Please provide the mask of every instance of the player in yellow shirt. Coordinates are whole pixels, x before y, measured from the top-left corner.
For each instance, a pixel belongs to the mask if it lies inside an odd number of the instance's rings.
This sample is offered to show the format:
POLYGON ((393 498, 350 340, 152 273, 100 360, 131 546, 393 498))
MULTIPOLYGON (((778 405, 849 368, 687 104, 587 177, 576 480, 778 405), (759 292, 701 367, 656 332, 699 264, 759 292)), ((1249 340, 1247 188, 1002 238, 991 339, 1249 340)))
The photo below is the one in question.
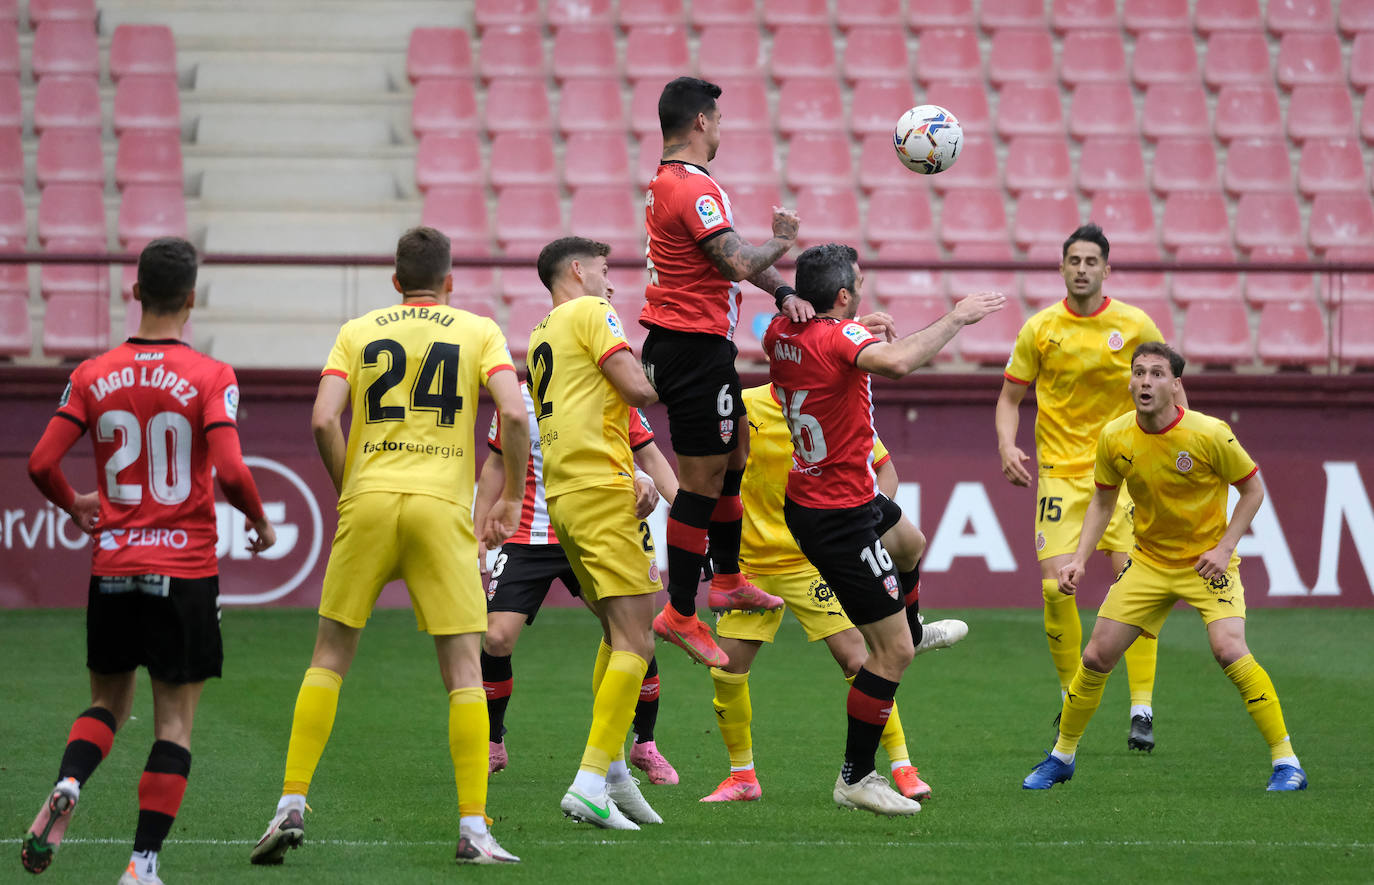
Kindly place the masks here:
MULTIPOLYGON (((823 640, 849 682, 868 658, 864 638, 845 613, 819 572, 801 553, 782 516, 788 474, 793 464, 793 442, 772 384, 744 390, 743 398, 750 425, 751 445, 740 493, 744 512, 740 561, 748 578, 763 591, 781 597, 800 622, 810 641, 823 640)), ((715 690, 713 703, 730 762, 730 774, 703 802, 756 800, 762 793, 754 767, 751 730, 752 708, 748 683, 751 664, 764 642, 772 642, 782 621, 782 609, 760 613, 731 610, 719 616, 716 633, 729 661, 723 668, 710 668, 715 690)), ((898 790, 909 799, 924 800, 932 793, 911 761, 895 702, 881 737, 898 790)), ((915 654, 955 644, 967 635, 968 625, 955 619, 926 624, 915 654)), ((886 448, 875 435, 872 456, 879 491, 891 498, 896 494, 898 478, 886 448)))
POLYGON ((608 829, 631 829, 663 820, 643 798, 625 763, 624 743, 653 650, 651 627, 656 592, 662 589, 651 540, 638 529, 633 459, 628 430, 628 406, 644 407, 657 398, 626 340, 622 323, 607 297, 613 292, 607 269, 608 244, 569 236, 547 244, 536 263, 541 281, 550 291, 554 308, 531 333, 527 359, 529 383, 538 426, 548 516, 580 585, 584 601, 602 623, 603 633, 593 673, 593 720, 579 770, 559 804, 566 815, 608 829))
POLYGON ((398 242, 393 283, 402 304, 375 310, 343 325, 324 369, 311 418, 316 443, 339 496, 339 522, 324 579, 315 649, 297 698, 287 754, 283 793, 274 818, 250 855, 254 864, 280 864, 286 851, 302 844, 306 794, 332 729, 342 682, 382 586, 398 577, 405 580, 420 629, 433 635, 449 705, 449 746, 454 766, 460 819, 458 862, 487 863, 519 861, 494 841, 486 819, 488 720, 479 662, 481 638, 487 624, 471 510, 474 487, 474 430, 479 385, 486 385, 504 419, 503 446, 514 455, 506 461, 506 490, 482 527, 487 545, 499 544, 518 523, 529 442, 523 400, 504 336, 492 320, 449 306, 452 281, 449 238, 437 230, 421 227, 406 232, 398 242), (342 412, 351 405, 353 422, 346 442, 341 424, 342 412))
MULTIPOLYGON (((1110 272, 1108 240, 1099 226, 1090 223, 1075 230, 1065 241, 1060 269, 1066 285, 1066 299, 1033 315, 1021 328, 1007 365, 994 419, 1003 473, 1015 486, 1029 486, 1028 455, 1016 445, 1020 404, 1032 382, 1036 385, 1037 416, 1035 434, 1038 469, 1035 544, 1041 572, 1045 631, 1063 694, 1075 671, 1082 644, 1082 626, 1074 595, 1061 591, 1056 575, 1077 545, 1079 527, 1091 497, 1094 449, 1100 431, 1108 421, 1132 409, 1128 389, 1131 353, 1139 343, 1164 340, 1155 323, 1143 311, 1106 296, 1101 289, 1110 272)), ((1154 747, 1152 701, 1158 641, 1144 636, 1126 654, 1131 700, 1128 748, 1149 751, 1154 747)), ((1123 493, 1099 548, 1109 556, 1115 575, 1125 564, 1131 544, 1130 497, 1123 493)))
POLYGON ((1157 636, 1175 603, 1181 599, 1197 610, 1203 620, 1214 657, 1237 688, 1270 750, 1272 767, 1268 791, 1305 790, 1308 780, 1293 752, 1274 685, 1246 646, 1244 594, 1235 549, 1264 499, 1258 468, 1225 422, 1177 405, 1185 359, 1164 344, 1144 343, 1133 351, 1130 389, 1136 409, 1109 422, 1100 436, 1095 456, 1095 492, 1082 524, 1080 541, 1070 561, 1059 572, 1065 590, 1075 592, 1084 574, 1088 557, 1107 526, 1123 481, 1135 499, 1134 546, 1130 559, 1109 590, 1064 701, 1056 746, 1022 783, 1025 789, 1047 789, 1074 776, 1076 747, 1101 698, 1106 679, 1127 648, 1141 635, 1157 636), (1228 484, 1236 487, 1240 495, 1229 523, 1226 514, 1228 484))

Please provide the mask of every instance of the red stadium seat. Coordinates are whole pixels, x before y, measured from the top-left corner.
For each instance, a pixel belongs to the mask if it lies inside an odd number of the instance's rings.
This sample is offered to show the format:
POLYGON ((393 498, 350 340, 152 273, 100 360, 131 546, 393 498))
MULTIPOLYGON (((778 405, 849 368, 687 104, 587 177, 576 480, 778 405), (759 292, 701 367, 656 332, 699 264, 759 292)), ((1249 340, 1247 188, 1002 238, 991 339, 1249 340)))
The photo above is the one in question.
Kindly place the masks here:
POLYGON ((1166 297, 1147 295, 1142 292, 1137 294, 1127 294, 1123 301, 1142 310, 1155 322, 1166 342, 1176 342, 1177 334, 1172 307, 1166 297))
MULTIPOLYGON (((1021 294, 1033 312, 1038 311, 1065 298, 1065 287, 1063 279, 1056 268, 1051 270, 1027 270, 1022 273, 1021 294)), ((1059 264, 1062 257, 1062 244, 1041 242, 1032 245, 1026 252, 1026 263, 1031 264, 1059 264)))
POLYGON ((1220 186, 1219 165, 1210 136, 1197 137, 1175 137, 1161 138, 1156 145, 1151 187, 1162 195, 1181 190, 1217 190, 1220 186))
POLYGON ((177 82, 174 78, 130 75, 120 80, 116 87, 113 109, 113 127, 116 134, 133 129, 161 129, 181 131, 180 100, 177 82))
POLYGON ((541 28, 535 25, 519 26, 486 27, 481 33, 479 53, 481 76, 489 82, 499 78, 516 77, 542 78, 548 74, 548 66, 544 51, 541 28))
POLYGON ((784 27, 800 25, 823 25, 828 27, 830 23, 829 5, 826 0, 762 0, 762 22, 770 30, 777 31, 784 27))
MULTIPOLYGON (((0 129, 22 129, 24 124, 24 114, 23 103, 18 76, 0 76, 0 129)), ((99 92, 97 86, 96 95, 98 110, 99 92)), ((35 119, 37 115, 36 100, 35 102, 35 119)))
POLYGON ((904 30, 887 26, 881 27, 853 28, 848 32, 844 50, 844 76, 851 81, 896 79, 910 83, 912 68, 909 58, 904 30))
POLYGON ((910 184, 913 173, 900 162, 895 153, 892 135, 877 133, 864 138, 861 145, 858 176, 860 188, 873 194, 890 187, 899 187, 910 184))
MULTIPOLYGON (((910 28, 919 34, 930 28, 974 28, 977 23, 974 13, 974 0, 924 0, 919 4, 912 4, 907 20, 910 28)), ((845 0, 844 13, 839 24, 841 28, 852 26, 854 17, 858 16, 864 24, 901 26, 901 3, 897 0, 845 0), (892 18, 894 9, 898 18, 892 18)))
MULTIPOLYGON (((789 136, 800 133, 821 131, 844 127, 846 117, 845 106, 838 80, 831 78, 793 78, 783 83, 778 96, 778 129, 782 135, 789 136)), ((726 101, 723 93, 721 101, 726 101)))
MULTIPOLYGON (((1321 274, 1318 279, 1319 296, 1328 306, 1353 301, 1374 302, 1374 273, 1321 274)), ((1359 247, 1335 247, 1327 250, 1325 257, 1331 263, 1345 263, 1374 264, 1374 246, 1359 247)))
POLYGON ((1261 13, 1259 0, 1197 0, 1194 12, 1194 23, 1200 33, 1208 35, 1215 31, 1257 31, 1262 30, 1264 23, 1261 13))
MULTIPOLYGON (((0 295, 11 293, 22 293, 26 303, 29 294, 28 269, 26 263, 0 263, 0 295)), ((26 237, 22 234, 16 237, 0 237, 0 253, 11 255, 27 253, 26 237)), ((21 214, 18 222, 22 225, 23 219, 21 214)), ((18 208, 23 209, 22 202, 18 208)), ((100 251, 104 251, 103 243, 100 251)))
POLYGON ((1096 192, 1092 201, 1089 219, 1101 225, 1107 231, 1111 242, 1157 244, 1154 214, 1149 192, 1143 190, 1107 190, 1096 192))
POLYGON ((1308 84, 1325 84, 1342 85, 1347 82, 1342 55, 1341 40, 1335 32, 1323 33, 1291 32, 1282 36, 1275 70, 1277 79, 1281 87, 1288 88, 1308 84))
MULTIPOLYGON (((492 133, 512 131, 550 131, 553 125, 547 86, 542 78, 503 78, 494 81, 488 86, 485 99, 485 118, 487 130, 492 133)), ((466 90, 461 99, 466 103, 466 90)))
POLYGON ((1325 323, 1320 309, 1314 301, 1308 299, 1264 304, 1259 317, 1256 349, 1261 362, 1267 365, 1286 367, 1291 366, 1314 367, 1327 365, 1330 359, 1330 351, 1325 323))
POLYGON ((626 127, 620 81, 614 77, 585 77, 564 83, 558 118, 558 128, 565 136, 575 132, 625 131, 626 127))
POLYGON ((780 181, 780 171, 775 149, 779 140, 774 135, 756 132, 731 133, 728 141, 723 142, 721 150, 711 164, 711 175, 727 189, 742 185, 766 185, 777 187, 780 181))
POLYGON ((763 349, 762 340, 772 319, 776 314, 776 309, 768 295, 749 287, 745 289, 733 340, 739 352, 739 358, 748 361, 763 363, 766 359, 763 349))
POLYGON ((32 333, 29 316, 29 296, 27 291, 0 290, 0 356, 29 356, 32 349, 32 333))
POLYGON ((1063 37, 1060 76, 1065 86, 1070 88, 1085 83, 1125 81, 1129 78, 1125 48, 1120 30, 1106 31, 1071 31, 1063 37))
POLYGON ((762 69, 765 62, 760 32, 758 25, 713 25, 702 30, 699 41, 697 67, 702 77, 713 81, 717 78, 727 76, 755 76, 762 69))
POLYGON ((520 251, 524 248, 531 248, 535 254, 544 243, 562 235, 564 230, 558 191, 557 187, 538 187, 526 186, 506 188, 498 194, 495 231, 497 239, 508 253, 520 251))
MULTIPOLYGON (((499 296, 498 287, 498 270, 488 266, 455 265, 452 270, 454 281, 453 304, 476 313, 482 312, 474 309, 474 305, 492 305, 499 296)), ((474 245, 466 242, 463 246, 464 251, 470 254, 474 251, 474 245)), ((481 252, 486 253, 486 243, 482 242, 481 252)))
POLYGON ((1271 138, 1282 129, 1278 95, 1274 85, 1248 85, 1234 84, 1221 87, 1216 102, 1214 130, 1218 138, 1224 141, 1240 138, 1271 138))
POLYGON ((1045 4, 1039 0, 983 0, 979 5, 979 23, 986 32, 1004 28, 1037 28, 1046 26, 1046 15, 1045 4))
POLYGON ((39 78, 52 75, 98 77, 100 73, 100 54, 97 34, 91 22, 53 20, 40 23, 35 30, 31 52, 31 62, 35 76, 39 78))
POLYGON ((68 358, 89 357, 109 348, 111 334, 109 307, 109 294, 105 293, 78 293, 56 294, 47 299, 45 306, 42 348, 45 355, 68 358))
POLYGON ((1242 194, 1236 208, 1235 237, 1236 246, 1247 252, 1263 246, 1300 246, 1303 241, 1300 209, 1295 195, 1290 192, 1253 192, 1242 194))
POLYGON ((988 78, 995 88, 1000 88, 1010 82, 1054 82, 1056 78, 1055 54, 1053 40, 1049 32, 1043 29, 1004 29, 993 33, 988 63, 988 78))
POLYGON ((149 241, 158 237, 171 236, 185 237, 189 233, 185 200, 181 186, 139 185, 129 185, 123 192, 118 217, 117 232, 121 245, 136 241, 149 241))
POLYGON ((916 182, 903 187, 889 187, 871 194, 865 216, 865 240, 877 250, 890 243, 913 243, 934 244, 934 223, 930 200, 930 188, 923 183, 916 182))
MULTIPOLYGON (((771 55, 771 69, 773 77, 779 81, 794 78, 837 76, 838 71, 834 38, 829 25, 787 25, 778 28, 774 38, 775 51, 771 55)), ((905 69, 898 69, 898 75, 905 73, 905 69)))
MULTIPOLYGON (((1059 88, 1056 84, 1011 82, 1004 86, 999 94, 999 111, 997 121, 997 132, 1004 139, 1009 140, 1019 136, 1062 136, 1065 131, 1063 111, 1059 88)), ((961 108, 959 118, 963 123, 963 105, 955 105, 961 108)))
POLYGON ((635 82, 631 95, 630 118, 630 129, 636 135, 649 134, 660 135, 660 125, 657 113, 657 102, 663 86, 657 79, 651 80, 646 79, 635 82))
POLYGON ((850 153, 850 142, 847 134, 840 132, 815 132, 794 135, 788 142, 785 178, 787 186, 794 190, 807 187, 820 186, 853 188, 855 180, 850 153))
POLYGON ((1269 0, 1268 6, 1267 23, 1270 30, 1277 34, 1283 34, 1294 31, 1332 32, 1335 28, 1336 20, 1330 0, 1269 0))
POLYGON ((1073 90, 1069 121, 1070 135, 1079 140, 1094 136, 1138 138, 1139 132, 1137 125, 1134 98, 1130 85, 1124 82, 1114 83, 1095 83, 1082 85, 1073 90))
POLYGON ((1078 187, 1089 195, 1101 190, 1128 190, 1143 189, 1148 185, 1140 138, 1091 137, 1084 141, 1078 166, 1078 187))
POLYGON ((1234 140, 1231 144, 1227 154, 1224 181, 1226 190, 1236 194, 1255 191, 1275 191, 1292 194, 1293 180, 1286 140, 1279 138, 1234 140))
POLYGON ((1196 84, 1200 82, 1200 72, 1193 35, 1184 31, 1163 31, 1141 34, 1136 38, 1132 78, 1138 86, 1147 87, 1163 83, 1196 84))
MULTIPOLYGON (((40 270, 40 292, 45 300, 56 294, 83 293, 95 294, 99 293, 108 298, 110 285, 108 265, 43 264, 40 270)), ((107 249, 104 237, 94 238, 68 238, 60 237, 47 241, 44 251, 54 253, 105 253, 107 249)))
POLYGON ((1246 308, 1241 301, 1197 301, 1188 305, 1184 314, 1183 327, 1179 341, 1181 353, 1193 364, 1206 366, 1229 366, 1251 364, 1254 360, 1254 353, 1246 308))
POLYGON ((407 53, 407 75, 412 83, 428 78, 471 77, 475 69, 469 35, 464 28, 420 27, 411 32, 407 53))
POLYGON ((1307 85, 1294 87, 1289 101, 1287 131, 1290 138, 1300 143, 1307 139, 1344 138, 1355 136, 1354 112, 1348 88, 1342 85, 1307 85))
MULTIPOLYGON (((1011 301, 1015 301, 1018 286, 1016 272, 1012 271, 981 269, 947 271, 945 275, 945 286, 947 294, 955 301, 969 293, 980 291, 993 291, 1005 293, 1011 301)), ((1012 261, 1014 257, 1012 248, 1006 243, 971 243, 957 245, 952 251, 951 259, 958 261, 1012 261)))
MULTIPOLYGON (((771 91, 765 79, 759 75, 740 78, 720 78, 714 81, 723 90, 719 103, 728 117, 727 126, 732 134, 745 131, 773 132, 773 117, 770 109, 769 96, 771 91)), ((788 89, 789 84, 784 84, 783 94, 792 94, 795 90, 788 89)), ((836 117, 830 121, 827 128, 832 128, 841 117, 836 117)), ((838 94, 838 83, 829 92, 838 94)))
POLYGON ((178 76, 175 41, 171 29, 164 25, 146 25, 124 24, 116 27, 111 40, 109 62, 111 78, 117 80, 127 75, 178 76))
POLYGON ((0 237, 4 242, 4 251, 23 251, 28 232, 27 213, 23 187, 19 184, 0 184, 0 237))
POLYGON ((1339 5, 1339 15, 1338 24, 1341 31, 1351 36, 1364 31, 1374 31, 1374 0, 1344 0, 1339 5))
MULTIPOLYGON (((992 134, 991 114, 988 103, 987 88, 981 78, 974 80, 937 80, 925 85, 923 103, 935 104, 947 108, 958 108, 957 118, 966 135, 986 136, 992 134)), ((1002 106, 1007 106, 1004 100, 1002 106)))
POLYGON ((1299 190, 1306 196, 1328 191, 1365 191, 1370 185, 1362 151, 1356 139, 1337 139, 1313 139, 1306 142, 1302 151, 1298 179, 1299 190))
POLYGON ((952 248, 957 243, 1007 243, 1007 225, 1004 199, 1000 188, 975 188, 952 189, 946 193, 942 205, 942 215, 939 234, 946 246, 952 248))
POLYGON ((1374 245, 1374 205, 1368 194, 1344 193, 1322 193, 1315 196, 1312 202, 1309 217, 1309 240, 1312 247, 1319 251, 1342 246, 1363 246, 1374 245))
POLYGON ((559 28, 555 34, 552 53, 552 68, 555 78, 561 82, 580 77, 617 78, 620 72, 616 46, 616 33, 611 24, 578 24, 559 28))
MULTIPOLYGON (((697 69, 692 65, 686 29, 679 24, 649 26, 636 26, 627 33, 625 53, 625 70, 627 78, 635 82, 636 92, 641 87, 651 88, 655 104, 664 84, 678 75, 689 75, 697 69), (652 80, 653 84, 645 84, 644 80, 652 80)), ((655 129, 658 124, 655 114, 655 129)))
POLYGON ((1369 90, 1366 94, 1362 104, 1360 133, 1365 142, 1374 144, 1374 90, 1369 90))
POLYGON ((626 186, 642 184, 633 176, 624 130, 612 130, 607 132, 578 132, 568 137, 565 144, 564 159, 564 183, 571 188, 589 185, 613 185, 626 186))
POLYGON ((24 151, 21 133, 19 129, 8 129, 0 128, 0 183, 5 184, 16 183, 23 184, 25 179, 25 164, 24 151))
POLYGON ((502 132, 494 136, 491 143, 489 177, 490 183, 499 191, 505 187, 531 185, 557 186, 560 180, 552 138, 549 134, 540 132, 502 132))
MULTIPOLYGON (((1241 276, 1238 272, 1222 271, 1202 271, 1189 273, 1176 272, 1173 276, 1172 297, 1175 303, 1185 307, 1195 301, 1210 300, 1232 300, 1239 301, 1242 297, 1241 276)), ((1179 265, 1235 262, 1235 256, 1230 246, 1183 246, 1176 252, 1176 259, 1179 265)))
POLYGON ((1147 91, 1144 103, 1142 132, 1147 139, 1154 140, 1171 136, 1187 136, 1210 137, 1211 125, 1209 120, 1206 97, 1202 86, 1194 84, 1171 83, 1152 86, 1147 91))
POLYGON ((458 185, 482 185, 486 179, 479 140, 474 132, 455 135, 433 134, 424 135, 419 141, 416 152, 415 172, 417 186, 422 192, 434 187, 444 187, 458 185))
POLYGON ((1270 64, 1268 39, 1261 31, 1222 31, 1211 35, 1207 41, 1204 79, 1208 86, 1214 89, 1233 84, 1271 86, 1273 82, 1270 64))
POLYGON ((476 0, 473 9, 473 16, 476 26, 481 30, 494 27, 521 26, 538 27, 542 24, 542 14, 540 0, 476 0))
POLYGON ((1159 271, 1129 270, 1125 266, 1136 262, 1160 262, 1163 257, 1157 245, 1122 243, 1113 246, 1110 253, 1112 272, 1107 284, 1108 292, 1113 298, 1118 298, 1140 306, 1139 301, 1167 300, 1168 291, 1166 274, 1159 271))
MULTIPOLYGON (((891 134, 899 112, 917 104, 910 78, 894 80, 861 80, 854 85, 851 100, 851 131, 859 137, 875 133, 891 134)), ((966 133, 971 131, 961 112, 960 121, 966 133)), ((986 110, 986 98, 982 107, 986 110)))
POLYGON ((1025 315, 1018 299, 1010 299, 1005 308, 972 325, 964 327, 959 334, 957 342, 961 357, 968 362, 986 366, 1004 366, 1011 352, 1016 336, 1025 320, 1025 315))
POLYGON ((17 27, 13 21, 0 21, 0 77, 17 77, 22 73, 21 53, 17 27))
POLYGON ((589 25, 605 26, 613 24, 614 20, 611 0, 548 0, 546 19, 553 28, 561 30, 566 27, 589 25))
POLYGON ((1184 245, 1230 245, 1231 239, 1225 199, 1220 190, 1208 192, 1176 192, 1169 195, 1165 202, 1161 228, 1163 246, 1172 251, 1184 245))
POLYGON ((851 187, 817 187, 797 188, 796 211, 800 217, 807 220, 799 235, 799 240, 806 246, 829 242, 856 243, 860 241, 862 234, 859 206, 856 191, 851 187))
POLYGON ((959 189, 972 187, 979 188, 1000 188, 1002 182, 993 139, 967 136, 955 164, 938 175, 932 176, 932 183, 936 190, 942 193, 952 188, 959 189))
MULTIPOLYGON (((33 109, 35 131, 41 133, 44 129, 52 127, 78 127, 99 129, 102 124, 101 102, 98 83, 94 77, 48 77, 40 80, 36 87, 33 109)), ((120 85, 121 89, 134 78, 125 78, 120 85)))
POLYGON ((93 184, 103 187, 105 181, 103 149, 99 130, 58 128, 45 131, 39 139, 35 164, 36 177, 40 187, 56 182, 78 184, 93 184))
POLYGON ((643 256, 645 243, 645 215, 642 200, 636 200, 634 192, 627 186, 582 186, 574 192, 571 205, 570 226, 580 235, 612 244, 614 254, 624 257, 643 256))
POLYGON ((686 26, 686 18, 684 6, 679 0, 620 0, 618 12, 618 21, 622 28, 628 32, 643 26, 671 26, 682 28, 686 26))
POLYGON ((917 78, 926 85, 935 80, 952 80, 981 79, 983 74, 977 35, 974 30, 965 28, 951 29, 929 29, 921 33, 919 50, 915 58, 917 78))
MULTIPOLYGON (((874 270, 872 276, 877 298, 892 310, 900 313, 902 326, 909 324, 911 329, 920 329, 949 311, 949 303, 943 292, 939 273, 929 269, 919 268, 902 270, 874 270), (921 302, 934 302, 927 305, 921 302)), ((878 258, 885 261, 938 263, 940 259, 939 249, 933 240, 927 242, 911 241, 885 244, 878 249, 878 258)), ((952 350, 946 357, 952 359, 952 350)))
POLYGON ((1025 249, 1038 242, 1061 243, 1066 231, 1076 230, 1080 223, 1077 201, 1071 191, 1030 191, 1020 194, 1016 206, 1016 218, 1013 237, 1019 247, 1025 249))
POLYGON ((696 0, 691 5, 691 24, 698 29, 721 25, 746 25, 758 28, 759 21, 755 8, 754 0, 696 0))
POLYGON ((1062 134, 1055 136, 1023 136, 1013 139, 1008 146, 1006 164, 1005 185, 1014 196, 1026 190, 1071 190, 1074 185, 1073 167, 1066 138, 1062 134))
POLYGON ((51 21, 80 21, 93 25, 97 16, 96 0, 30 0, 28 7, 29 22, 35 26, 41 23, 51 21))
POLYGON ((1066 33, 1077 30, 1108 29, 1118 29, 1120 25, 1117 7, 1115 0, 1054 0, 1052 7, 1052 24, 1055 30, 1066 33))
POLYGON ((1374 304, 1356 302, 1343 304, 1333 313, 1334 335, 1336 346, 1336 355, 1343 366, 1374 366, 1374 304))
POLYGON ((453 136, 475 132, 481 128, 475 87, 471 80, 456 78, 421 80, 416 84, 412 104, 412 130, 419 139, 429 135, 442 135, 453 136))
POLYGON ((130 184, 153 184, 182 186, 184 182, 182 152, 179 133, 165 130, 132 130, 124 133, 119 139, 115 164, 115 180, 117 187, 121 189, 130 184))
POLYGON ((750 243, 761 243, 767 241, 771 236, 772 207, 785 205, 780 188, 767 185, 731 187, 727 190, 731 205, 733 227, 750 243))
POLYGON ((1123 23, 1126 30, 1134 34, 1150 31, 1171 30, 1192 30, 1189 0, 1125 0, 1123 15, 1123 23))
POLYGON ((1356 35, 1352 45, 1350 60, 1350 84, 1358 90, 1367 90, 1374 82, 1374 32, 1363 32, 1356 35))
POLYGON ((87 184, 53 184, 44 189, 40 197, 37 231, 41 243, 57 237, 78 238, 106 238, 106 222, 102 186, 87 184))
POLYGON ((464 243, 465 250, 483 254, 489 249, 491 233, 487 218, 485 189, 478 184, 434 186, 425 193, 420 223, 443 231, 452 241, 464 243))
MULTIPOLYGON (((1251 304, 1260 305, 1272 302, 1285 302, 1301 298, 1310 300, 1313 292, 1313 274, 1309 272, 1264 272, 1250 271, 1246 276, 1244 297, 1251 304)), ((1268 246, 1255 249, 1249 256, 1252 263, 1307 263, 1310 257, 1305 247, 1281 247, 1268 246)))
POLYGON ((662 140, 658 132, 642 134, 637 140, 635 164, 633 168, 634 182, 637 186, 647 186, 656 174, 662 152, 662 140))

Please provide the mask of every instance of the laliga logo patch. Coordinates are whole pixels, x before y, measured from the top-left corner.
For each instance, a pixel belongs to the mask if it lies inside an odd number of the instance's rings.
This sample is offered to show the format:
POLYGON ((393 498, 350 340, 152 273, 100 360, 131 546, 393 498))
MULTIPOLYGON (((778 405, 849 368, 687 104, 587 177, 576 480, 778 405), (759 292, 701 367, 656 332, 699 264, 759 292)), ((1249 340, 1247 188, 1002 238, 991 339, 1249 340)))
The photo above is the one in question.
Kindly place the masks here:
POLYGON ((865 328, 861 324, 851 322, 845 325, 842 330, 843 334, 852 342, 857 345, 872 339, 874 336, 865 328))
POLYGON ((1107 342, 1108 348, 1114 352, 1120 350, 1124 347, 1125 341, 1123 334, 1117 330, 1113 330, 1109 335, 1107 342))
POLYGON ((703 226, 708 229, 721 224, 725 221, 724 215, 714 198, 708 195, 703 195, 696 200, 695 208, 703 226))
POLYGON ((897 578, 893 575, 884 576, 884 586, 889 596, 895 600, 899 598, 899 588, 897 578))
POLYGON ((625 338, 625 336, 619 320, 614 310, 608 310, 606 317, 606 321, 612 335, 618 338, 625 338))
POLYGON ((719 423, 719 434, 723 443, 729 443, 733 436, 734 432, 734 423, 733 419, 722 419, 719 423))
POLYGON ((1181 473, 1188 473, 1194 465, 1194 463, 1190 455, 1187 451, 1182 451, 1177 455, 1176 466, 1177 470, 1181 473))
POLYGON ((1035 542, 1036 550, 1040 551, 1044 549, 1047 543, 1046 537, 1043 532, 1037 532, 1035 542))
POLYGON ((239 388, 235 385, 230 385, 225 389, 224 396, 224 406, 226 414, 231 421, 236 420, 237 411, 239 403, 239 388))

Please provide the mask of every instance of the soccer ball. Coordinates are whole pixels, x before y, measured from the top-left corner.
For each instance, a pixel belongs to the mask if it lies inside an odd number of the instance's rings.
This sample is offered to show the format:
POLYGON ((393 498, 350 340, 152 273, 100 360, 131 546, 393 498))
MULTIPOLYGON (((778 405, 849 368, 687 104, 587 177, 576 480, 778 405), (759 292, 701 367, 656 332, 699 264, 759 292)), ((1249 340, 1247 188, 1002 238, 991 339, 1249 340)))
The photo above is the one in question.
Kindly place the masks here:
POLYGON ((921 105, 908 110, 899 119, 894 132, 894 147, 900 161, 909 169, 921 174, 934 174, 947 169, 955 163, 962 147, 963 137, 962 129, 956 117, 945 108, 934 105, 921 105))

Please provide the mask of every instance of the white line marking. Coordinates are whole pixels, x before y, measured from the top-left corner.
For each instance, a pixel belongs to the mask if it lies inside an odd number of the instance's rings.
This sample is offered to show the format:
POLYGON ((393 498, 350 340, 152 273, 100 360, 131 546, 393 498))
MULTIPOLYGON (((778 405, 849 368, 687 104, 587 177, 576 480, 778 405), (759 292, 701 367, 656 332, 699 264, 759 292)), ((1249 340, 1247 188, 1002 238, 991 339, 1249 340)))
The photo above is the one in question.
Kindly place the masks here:
MULTIPOLYGON (((1004 840, 990 841, 963 840, 947 841, 927 841, 914 834, 910 841, 812 840, 790 843, 798 847, 910 848, 915 843, 924 848, 980 848, 1003 847, 1038 848, 1086 847, 1254 847, 1341 849, 1374 849, 1372 842, 1273 841, 1265 840, 1055 840, 1008 842, 1004 840)), ((404 848, 455 844, 455 840, 363 840, 306 838, 307 846, 384 847, 404 848)), ((712 840, 655 838, 655 845, 709 846, 717 848, 775 846, 786 844, 777 840, 712 840)), ((522 840, 522 844, 544 846, 576 846, 590 844, 640 846, 633 838, 622 840, 588 838, 522 840)), ((182 839, 170 838, 165 841, 173 845, 226 846, 251 846, 257 843, 250 839, 182 839)), ((63 844, 118 845, 129 844, 129 838, 77 837, 63 840, 63 844)))

